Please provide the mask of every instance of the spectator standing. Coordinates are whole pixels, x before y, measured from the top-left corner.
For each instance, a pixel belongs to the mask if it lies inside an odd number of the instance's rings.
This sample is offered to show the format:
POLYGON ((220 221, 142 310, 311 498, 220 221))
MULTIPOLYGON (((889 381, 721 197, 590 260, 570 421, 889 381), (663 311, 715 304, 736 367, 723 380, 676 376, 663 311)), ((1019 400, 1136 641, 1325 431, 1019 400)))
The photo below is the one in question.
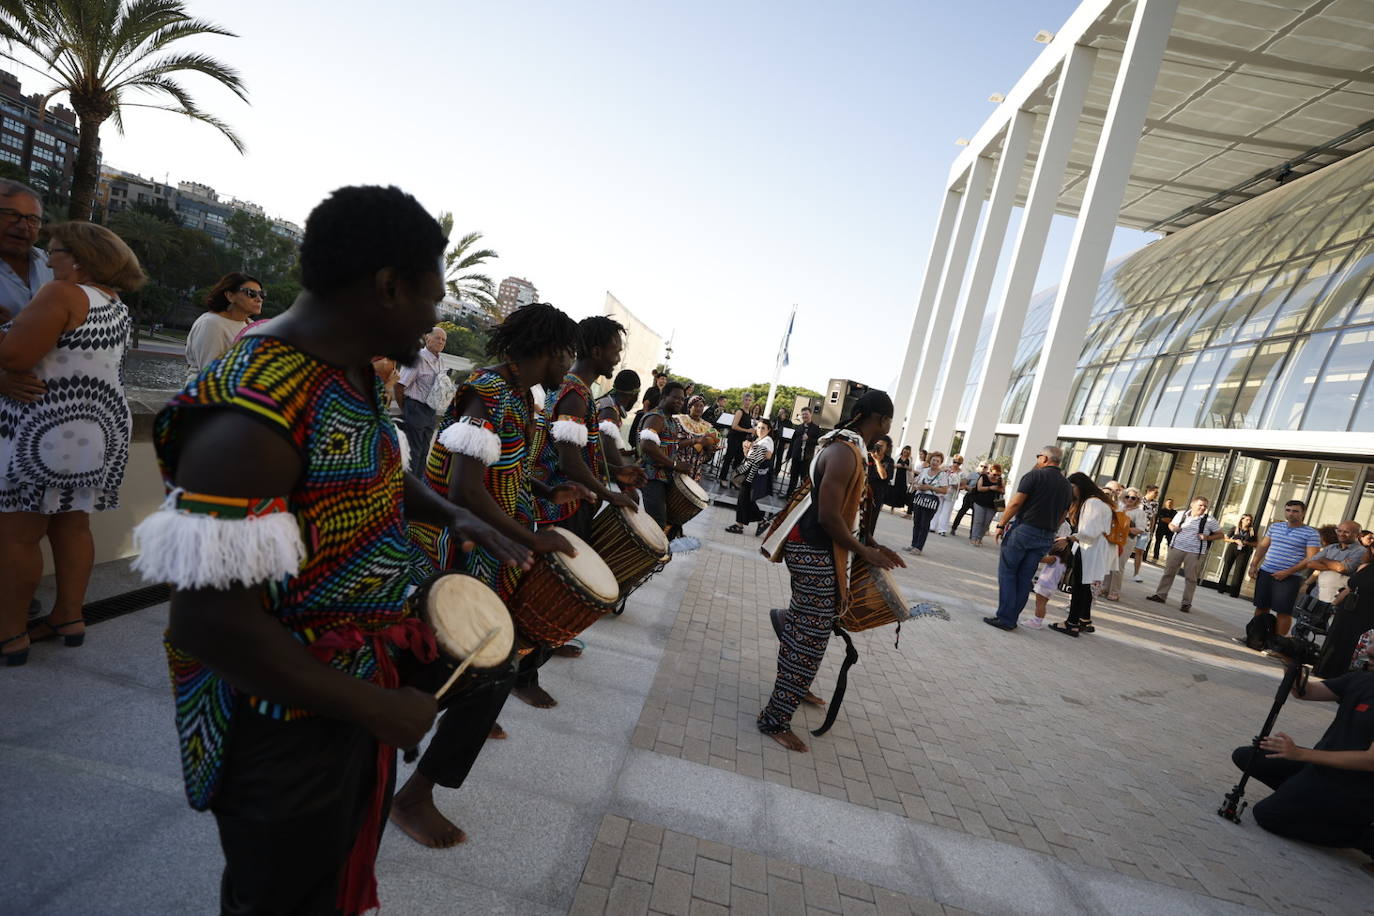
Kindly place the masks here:
POLYGON ((744 457, 744 443, 752 431, 753 394, 746 391, 741 398, 741 406, 735 410, 727 438, 726 449, 723 457, 719 479, 726 484, 731 480, 733 469, 744 457))
POLYGON ((962 455, 955 455, 946 471, 949 481, 946 491, 941 498, 941 504, 932 523, 931 530, 943 537, 948 535, 954 506, 960 498, 966 484, 962 455))
POLYGON ((981 476, 987 472, 988 468, 987 462, 981 462, 976 468, 963 474, 961 482, 963 496, 959 510, 952 523, 950 532, 956 535, 960 524, 966 514, 972 514, 977 483, 981 476))
POLYGON ((787 495, 789 499, 802 481, 810 479, 810 471, 817 443, 821 435, 821 430, 818 424, 814 422, 811 408, 803 408, 799 415, 800 422, 788 447, 789 459, 791 463, 787 495))
POLYGON ((761 536, 766 524, 764 514, 758 505, 758 500, 769 492, 774 445, 770 421, 765 418, 759 418, 754 425, 756 435, 748 454, 743 462, 744 479, 740 486, 736 506, 736 523, 724 529, 733 533, 744 533, 744 525, 758 523, 754 533, 756 537, 761 536))
POLYGON ((913 478, 911 494, 912 502, 912 543, 906 552, 921 555, 929 533, 934 529, 933 522, 943 503, 943 499, 954 484, 952 477, 943 467, 943 455, 939 452, 932 452, 928 455, 926 467, 913 478))
POLYGON ((52 548, 58 593, 52 611, 33 633, 33 639, 59 634, 71 648, 84 641, 83 603, 95 555, 88 514, 118 508, 133 424, 123 385, 122 373, 132 322, 118 291, 139 289, 146 279, 132 250, 111 231, 89 222, 70 222, 50 229, 49 263, 54 276, 12 320, 0 327, 0 369, 36 379, 44 391, 36 398, 0 398, 0 565, 5 585, 0 591, 0 653, 9 667, 26 663, 30 638, 24 620, 42 573, 41 539, 47 537, 52 548))
POLYGON ((1185 577, 1180 612, 1189 612, 1204 560, 1211 542, 1224 538, 1219 521, 1208 513, 1209 500, 1197 496, 1190 505, 1190 509, 1176 513, 1169 526, 1172 535, 1164 569, 1155 592, 1146 598, 1152 602, 1165 603, 1175 577, 1181 569, 1185 577))
POLYGON ((1122 489, 1117 509, 1125 514, 1129 523, 1128 537, 1125 545, 1117 550, 1117 555, 1103 583, 1101 597, 1111 601, 1119 601, 1127 562, 1134 553, 1138 537, 1148 532, 1145 511, 1140 507, 1141 493, 1134 488, 1122 489))
POLYGON ((1000 464, 988 465, 986 471, 979 474, 972 489, 973 499, 973 515, 970 539, 974 546, 980 547, 995 514, 998 501, 1004 498, 1005 488, 1000 464))
POLYGON ((1240 591, 1248 561, 1258 541, 1253 515, 1247 513, 1242 515, 1236 524, 1227 531, 1225 552, 1223 558, 1223 567, 1216 587, 1219 592, 1225 593, 1229 591, 1232 597, 1240 598, 1240 591))
MULTIPOLYGON (((54 278, 46 252, 36 246, 42 223, 42 203, 38 193, 24 184, 9 180, 0 180, 0 323, 14 318, 31 301, 42 286, 54 278)), ((0 394, 5 394, 11 373, 0 371, 0 394)))
POLYGON ((725 395, 719 395, 716 399, 714 405, 707 408, 704 412, 703 416, 708 422, 714 426, 720 417, 725 412, 727 399, 725 395))
POLYGON ((1057 445, 1046 445, 1037 452, 1035 468, 1022 476, 1003 513, 1001 528, 1002 545, 998 563, 998 607, 995 615, 983 618, 986 624, 1005 630, 1014 630, 1028 598, 1037 566, 1049 551, 1073 498, 1072 489, 1059 467, 1064 453, 1057 445))
POLYGON ((888 503, 889 499, 895 461, 890 457, 891 439, 885 435, 878 438, 868 456, 867 465, 868 481, 875 507, 879 509, 888 503))
POLYGON ((888 489, 886 503, 894 512, 899 509, 906 509, 909 516, 909 498, 908 494, 911 470, 911 446, 904 446, 894 464, 892 476, 888 489))
POLYGON ((428 403, 437 378, 444 370, 439 356, 447 342, 447 335, 443 328, 435 326, 424 338, 424 344, 420 350, 416 365, 401 367, 394 388, 396 402, 400 406, 411 456, 410 472, 422 477, 436 423, 436 409, 428 403))
POLYGON ((1116 546, 1106 538, 1111 529, 1115 504, 1109 494, 1101 489, 1084 473, 1076 472, 1067 478, 1074 495, 1068 517, 1071 533, 1055 546, 1062 548, 1066 544, 1073 549, 1074 555, 1065 573, 1071 584, 1071 596, 1068 616, 1063 623, 1050 624, 1050 629, 1075 638, 1082 632, 1095 632, 1090 616, 1094 594, 1118 559, 1116 546))
POLYGON ((1272 524, 1259 542, 1251 559, 1248 572, 1256 581, 1253 601, 1256 617, 1264 616, 1272 610, 1277 617, 1276 633, 1287 636, 1291 622, 1292 611, 1301 583, 1300 575, 1307 561, 1317 555, 1320 545, 1319 532, 1304 523, 1306 504, 1297 499, 1286 502, 1284 509, 1284 521, 1272 524))
POLYGON ((1146 517, 1145 531, 1136 540, 1134 546, 1134 582, 1144 582, 1141 570, 1154 535, 1155 525, 1159 509, 1158 493, 1160 488, 1156 485, 1148 485, 1143 491, 1140 506, 1146 517))
POLYGON ((1171 526, 1173 519, 1177 513, 1172 498, 1165 498, 1156 512, 1154 526, 1154 533, 1153 560, 1158 561, 1161 543, 1168 545, 1172 542, 1173 532, 1171 526))
POLYGON ((789 440, 786 433, 794 428, 791 422, 791 412, 785 407, 780 407, 777 411, 772 426, 773 430, 772 435, 775 445, 773 457, 773 465, 770 480, 775 483, 780 479, 786 453, 786 444, 789 440))
POLYGON ((1327 527, 1333 527, 1334 539, 1332 543, 1325 543, 1314 557, 1305 562, 1305 568, 1312 571, 1308 588, 1315 588, 1319 600, 1331 603, 1346 585, 1349 578, 1365 560, 1368 551, 1358 541, 1360 527, 1357 522, 1350 520, 1335 526, 1323 526, 1323 533, 1327 527))
POLYGON ((192 380, 207 366, 225 353, 241 333, 260 316, 265 300, 265 293, 261 283, 256 278, 241 272, 232 272, 220 278, 207 297, 205 303, 207 310, 196 319, 187 335, 185 357, 188 364, 188 381, 192 380))

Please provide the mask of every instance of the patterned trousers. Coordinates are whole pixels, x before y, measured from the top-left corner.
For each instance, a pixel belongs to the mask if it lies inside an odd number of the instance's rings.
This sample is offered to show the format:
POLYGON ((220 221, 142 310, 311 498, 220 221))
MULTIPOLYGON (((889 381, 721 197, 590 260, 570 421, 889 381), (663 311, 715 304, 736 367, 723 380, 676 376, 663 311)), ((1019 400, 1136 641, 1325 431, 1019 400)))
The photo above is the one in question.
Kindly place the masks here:
POLYGON ((768 704, 758 717, 758 728, 765 733, 779 733, 790 730, 792 716, 813 682, 827 647, 838 608, 838 586, 833 555, 829 549, 819 549, 800 542, 787 541, 784 546, 785 561, 791 578, 791 602, 782 622, 776 681, 768 704))

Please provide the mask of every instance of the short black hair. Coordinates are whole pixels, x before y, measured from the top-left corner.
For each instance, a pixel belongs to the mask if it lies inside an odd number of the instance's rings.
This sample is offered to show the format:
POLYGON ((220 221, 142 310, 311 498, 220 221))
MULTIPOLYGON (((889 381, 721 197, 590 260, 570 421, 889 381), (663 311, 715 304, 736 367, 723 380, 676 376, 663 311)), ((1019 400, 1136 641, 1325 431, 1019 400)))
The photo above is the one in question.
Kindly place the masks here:
POLYGON ((719 394, 718 396, 717 394, 716 400, 728 400, 727 395, 723 394, 719 394))
POLYGON ((373 276, 380 270, 390 266, 409 278, 439 269, 439 262, 448 241, 436 219, 411 195, 394 186, 350 186, 337 189, 311 212, 306 222, 300 253, 301 281, 304 288, 318 294, 330 294, 373 276))
POLYGON ((515 310, 491 332, 486 348, 486 354, 514 360, 575 351, 579 340, 579 328, 576 322, 559 309, 549 303, 534 303, 515 310))
POLYGON ((661 400, 662 396, 662 392, 657 387, 651 387, 644 392, 641 400, 648 403, 649 410, 657 407, 661 400))
POLYGON ((608 316, 591 316, 578 322, 579 338, 576 355, 579 359, 589 357, 592 349, 608 346, 615 336, 625 333, 626 328, 621 324, 608 316))
POLYGON ((895 412, 892 400, 884 391, 876 389, 870 389, 853 403, 849 419, 843 424, 841 428, 851 428, 867 417, 874 415, 892 418, 895 412))
POLYGON ((1295 506, 1302 508, 1304 512, 1307 507, 1304 501, 1296 499, 1292 499, 1285 503, 1285 508, 1295 506))
POLYGON ((680 390, 685 392, 685 386, 680 382, 670 380, 661 389, 663 397, 666 397, 672 390, 680 390))
POLYGON ((638 392, 641 387, 641 381, 638 373, 633 370, 627 369, 619 371, 614 379, 613 386, 616 391, 629 392, 638 392))

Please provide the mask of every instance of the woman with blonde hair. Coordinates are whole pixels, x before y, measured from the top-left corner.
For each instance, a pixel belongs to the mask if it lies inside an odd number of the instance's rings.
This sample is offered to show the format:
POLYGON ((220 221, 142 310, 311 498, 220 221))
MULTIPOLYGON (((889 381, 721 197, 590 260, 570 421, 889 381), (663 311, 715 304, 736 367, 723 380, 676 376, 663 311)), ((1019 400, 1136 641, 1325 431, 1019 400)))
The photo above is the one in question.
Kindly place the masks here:
POLYGON ((44 383, 45 393, 26 403, 0 396, 0 566, 8 585, 0 594, 0 650, 8 667, 26 663, 31 640, 60 634, 68 647, 80 646, 85 638, 82 605, 94 558, 88 513, 116 508, 128 454, 132 421, 123 386, 123 364, 129 342, 130 316, 118 292, 141 288, 146 278, 135 255, 115 233, 91 223, 71 222, 51 227, 48 259, 55 279, 44 285, 14 320, 0 327, 0 370, 31 373, 44 383), (23 630, 27 609, 42 574, 40 542, 45 535, 51 543, 56 573, 57 597, 50 615, 31 632, 23 630))

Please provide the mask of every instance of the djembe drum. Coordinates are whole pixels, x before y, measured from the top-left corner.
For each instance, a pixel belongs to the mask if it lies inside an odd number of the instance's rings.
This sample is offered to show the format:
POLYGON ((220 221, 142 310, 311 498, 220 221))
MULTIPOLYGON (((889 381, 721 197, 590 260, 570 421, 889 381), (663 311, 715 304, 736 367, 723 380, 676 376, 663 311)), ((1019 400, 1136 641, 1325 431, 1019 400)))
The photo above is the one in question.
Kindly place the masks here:
POLYGON ((610 569, 618 584, 622 597, 626 597, 671 559, 668 541, 663 531, 646 511, 609 506, 595 517, 591 523, 590 544, 610 569))
POLYGON ((838 618, 846 630, 856 632, 892 623, 899 623, 910 618, 910 611, 894 580, 889 571, 872 565, 856 557, 851 564, 849 589, 850 595, 849 608, 838 618))
POLYGON ((590 546, 570 531, 558 529, 578 553, 572 557, 559 552, 541 554, 532 569, 523 576, 509 602, 509 610, 521 638, 528 643, 556 647, 565 644, 614 608, 619 596, 619 587, 612 571, 590 546))
POLYGON ((410 596, 407 602, 413 614, 428 624, 435 632, 438 656, 433 662, 418 669, 406 679, 408 685, 448 700, 471 693, 508 672, 515 634, 515 629, 510 614, 495 592, 476 578, 446 571, 434 576, 410 596))
POLYGON ((674 475, 672 483, 667 489, 666 502, 666 513, 667 523, 670 528, 684 525, 708 506, 709 498, 705 490, 691 478, 679 473, 674 475))

